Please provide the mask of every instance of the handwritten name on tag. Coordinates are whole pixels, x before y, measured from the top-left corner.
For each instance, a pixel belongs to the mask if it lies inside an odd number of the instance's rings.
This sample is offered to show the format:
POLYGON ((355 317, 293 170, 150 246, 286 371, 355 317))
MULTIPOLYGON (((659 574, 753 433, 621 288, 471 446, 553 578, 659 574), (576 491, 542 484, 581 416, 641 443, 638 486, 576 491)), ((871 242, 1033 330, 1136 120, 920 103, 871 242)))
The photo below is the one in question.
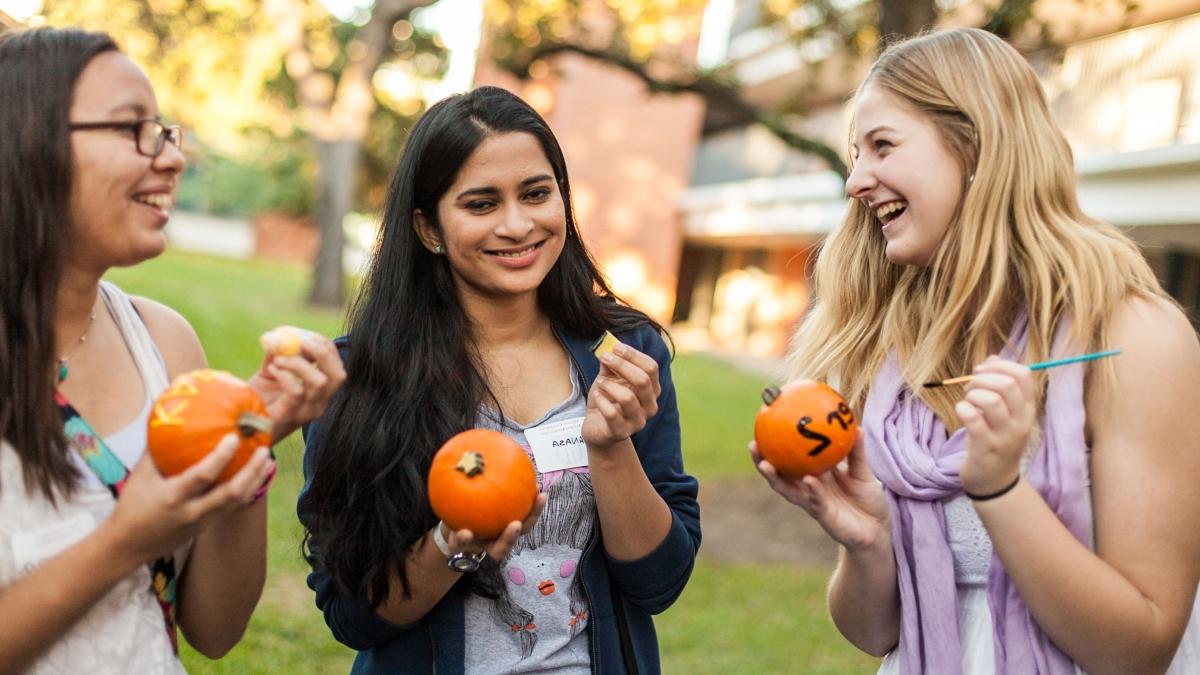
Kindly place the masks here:
POLYGON ((95 519, 90 514, 81 513, 50 526, 31 531, 13 534, 11 542, 16 570, 23 575, 84 538, 96 528, 95 519))
POLYGON ((578 417, 541 425, 528 429, 524 433, 534 456, 537 472, 542 473, 587 466, 587 448, 582 436, 582 427, 585 417, 578 417))

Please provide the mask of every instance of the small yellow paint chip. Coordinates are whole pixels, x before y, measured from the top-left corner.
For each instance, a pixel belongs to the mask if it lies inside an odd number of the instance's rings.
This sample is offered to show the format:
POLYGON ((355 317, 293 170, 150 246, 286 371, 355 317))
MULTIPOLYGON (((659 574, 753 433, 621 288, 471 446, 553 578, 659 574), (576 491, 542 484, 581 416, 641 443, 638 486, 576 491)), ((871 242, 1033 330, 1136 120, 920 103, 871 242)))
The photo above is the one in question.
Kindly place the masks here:
POLYGON ((618 344, 620 344, 619 340, 609 332, 606 331, 600 342, 594 349, 594 353, 598 358, 613 351, 618 344))

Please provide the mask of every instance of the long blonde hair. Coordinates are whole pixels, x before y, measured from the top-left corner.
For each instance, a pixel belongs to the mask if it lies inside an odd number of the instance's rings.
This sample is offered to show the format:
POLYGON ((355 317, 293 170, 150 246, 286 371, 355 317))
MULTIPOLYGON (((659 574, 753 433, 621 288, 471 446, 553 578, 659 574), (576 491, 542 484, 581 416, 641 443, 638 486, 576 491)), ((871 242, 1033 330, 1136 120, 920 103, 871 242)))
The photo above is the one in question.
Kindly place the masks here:
POLYGON ((812 306, 793 338, 790 361, 792 376, 831 380, 852 403, 861 407, 875 373, 894 348, 907 381, 951 429, 959 426, 952 408, 962 391, 952 388, 922 389, 922 382, 970 372, 974 365, 1003 346, 1021 309, 1028 313, 1028 344, 1020 358, 1027 363, 1047 358, 1059 319, 1070 316, 1070 348, 1079 351, 1104 347, 1106 322, 1118 304, 1131 295, 1163 295, 1163 291, 1134 243, 1114 227, 1083 215, 1077 202, 1072 151, 1054 122, 1038 79, 1021 54, 996 36, 979 29, 961 28, 927 34, 889 47, 872 67, 858 91, 870 85, 884 88, 935 124, 943 143, 963 166, 964 190, 958 211, 929 267, 905 266, 888 261, 878 219, 860 200, 854 199, 842 224, 821 246, 815 267, 812 306))

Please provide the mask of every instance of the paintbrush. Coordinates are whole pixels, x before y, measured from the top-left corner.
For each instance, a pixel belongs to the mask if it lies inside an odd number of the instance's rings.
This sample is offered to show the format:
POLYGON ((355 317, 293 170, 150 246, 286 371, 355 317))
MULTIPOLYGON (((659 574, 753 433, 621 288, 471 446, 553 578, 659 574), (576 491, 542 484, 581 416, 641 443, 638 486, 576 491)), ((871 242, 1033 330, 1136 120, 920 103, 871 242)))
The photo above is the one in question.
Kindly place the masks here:
MULTIPOLYGON (((1081 355, 1072 357, 1036 363, 1029 366, 1030 371, 1044 370, 1048 368, 1080 362, 1094 360, 1118 354, 1122 351, 1118 349, 1081 355)), ((964 383, 971 381, 976 375, 964 375, 943 380, 923 383, 925 388, 931 388, 964 383)))

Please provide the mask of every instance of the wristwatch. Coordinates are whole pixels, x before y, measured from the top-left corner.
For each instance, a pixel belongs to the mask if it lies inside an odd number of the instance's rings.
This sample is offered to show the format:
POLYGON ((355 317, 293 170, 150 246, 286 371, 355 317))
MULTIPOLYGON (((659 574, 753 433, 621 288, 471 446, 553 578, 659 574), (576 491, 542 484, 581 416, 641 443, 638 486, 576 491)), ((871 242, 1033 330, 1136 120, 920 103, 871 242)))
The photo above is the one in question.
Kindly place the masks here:
POLYGON ((436 546, 447 558, 448 567, 456 572, 467 573, 477 571, 487 554, 483 551, 472 553, 462 551, 455 553, 451 553, 449 546, 442 533, 442 524, 440 521, 433 529, 433 539, 436 546))

